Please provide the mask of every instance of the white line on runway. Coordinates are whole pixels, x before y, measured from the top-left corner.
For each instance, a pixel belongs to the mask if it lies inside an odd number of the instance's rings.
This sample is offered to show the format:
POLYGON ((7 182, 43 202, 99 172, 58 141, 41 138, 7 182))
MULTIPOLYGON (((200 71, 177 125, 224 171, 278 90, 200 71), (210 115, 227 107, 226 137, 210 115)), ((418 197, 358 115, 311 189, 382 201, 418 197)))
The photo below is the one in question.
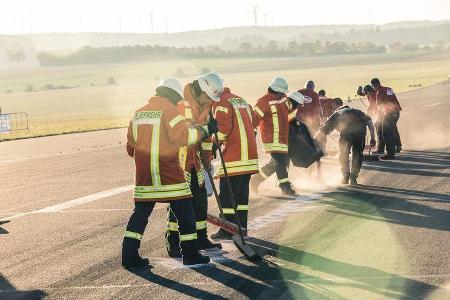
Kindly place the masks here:
POLYGON ((442 103, 436 103, 432 104, 424 106, 425 108, 428 107, 432 107, 440 105, 442 103))
POLYGON ((119 194, 127 192, 133 190, 134 186, 132 185, 124 186, 108 190, 92 194, 82 197, 78 198, 58 204, 50 206, 37 210, 29 212, 16 214, 12 216, 8 217, 8 220, 16 219, 17 218, 32 214, 42 213, 46 213, 59 212, 66 209, 88 203, 101 199, 113 196, 119 194))
MULTIPOLYGON (((355 280, 382 279, 394 279, 400 277, 400 279, 409 279, 432 278, 450 278, 450 274, 411 275, 404 275, 392 274, 392 276, 351 276, 343 278, 341 277, 323 277, 317 278, 303 277, 298 277, 299 280, 264 280, 252 279, 252 282, 261 284, 280 283, 286 282, 301 285, 305 283, 323 283, 323 280, 339 283, 353 282, 355 280)), ((128 284, 106 285, 81 286, 63 287, 40 287, 36 286, 21 290, 7 289, 1 289, 0 293, 20 293, 25 291, 38 290, 48 291, 67 290, 99 289, 113 289, 154 287, 159 285, 156 283, 143 283, 141 284, 128 284)), ((215 281, 189 282, 181 282, 181 284, 189 286, 203 286, 224 285, 223 283, 215 281)), ((220 287, 213 287, 212 289, 223 289, 220 287)), ((448 287, 439 287, 442 289, 448 289, 448 287)), ((211 290, 211 288, 207 289, 211 290)))

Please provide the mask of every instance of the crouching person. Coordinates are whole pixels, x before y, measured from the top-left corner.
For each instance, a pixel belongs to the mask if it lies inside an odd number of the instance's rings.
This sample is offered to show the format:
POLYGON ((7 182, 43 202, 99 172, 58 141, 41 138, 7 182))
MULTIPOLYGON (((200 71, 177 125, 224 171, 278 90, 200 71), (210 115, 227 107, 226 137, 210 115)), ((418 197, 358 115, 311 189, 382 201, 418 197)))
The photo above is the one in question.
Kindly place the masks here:
POLYGON ((209 263, 210 258, 200 254, 197 247, 196 222, 191 191, 189 185, 186 181, 178 157, 180 147, 195 145, 211 135, 217 128, 212 121, 202 127, 188 128, 184 118, 179 113, 176 105, 182 99, 183 91, 181 84, 178 80, 170 78, 161 82, 160 86, 156 90, 156 95, 150 99, 146 105, 136 111, 129 125, 127 139, 127 153, 134 158, 136 171, 134 194, 135 207, 127 225, 122 247, 122 265, 126 268, 147 266, 149 262, 147 258, 142 258, 138 252, 143 234, 147 225, 149 216, 157 202, 169 204, 179 224, 180 242, 184 265, 209 263))
POLYGON ((335 129, 340 132, 339 145, 339 158, 343 177, 342 182, 344 184, 348 184, 350 178, 350 184, 355 185, 357 184, 357 180, 362 164, 366 133, 366 127, 368 127, 371 135, 370 145, 374 147, 376 143, 375 140, 374 126, 370 117, 360 110, 346 106, 342 106, 342 100, 338 99, 335 99, 336 105, 340 106, 330 117, 320 129, 318 133, 316 134, 315 139, 320 142, 335 129), (352 154, 351 169, 350 167, 349 156, 351 150, 352 154))

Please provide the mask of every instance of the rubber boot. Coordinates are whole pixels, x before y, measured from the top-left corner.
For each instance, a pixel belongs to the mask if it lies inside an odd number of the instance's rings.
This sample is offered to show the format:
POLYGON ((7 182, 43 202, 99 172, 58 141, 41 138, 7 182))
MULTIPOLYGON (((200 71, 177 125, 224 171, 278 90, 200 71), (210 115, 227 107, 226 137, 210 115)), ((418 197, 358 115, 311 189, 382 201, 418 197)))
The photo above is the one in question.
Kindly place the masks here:
POLYGON ((145 267, 149 265, 149 261, 148 258, 144 258, 139 255, 138 250, 140 246, 140 241, 135 239, 128 238, 124 238, 123 244, 122 247, 122 266, 127 269, 130 268, 136 268, 145 267))
POLYGON ((166 247, 168 254, 169 257, 174 258, 180 258, 182 257, 181 250, 179 243, 179 237, 178 232, 173 232, 168 230, 165 237, 166 241, 166 247))
POLYGON ((191 241, 187 241, 181 242, 183 264, 185 265, 189 265, 206 264, 210 262, 210 258, 207 256, 201 255, 197 248, 198 248, 197 241, 198 240, 189 240, 191 241))
POLYGON ((282 195, 287 196, 292 196, 296 195, 296 194, 295 190, 293 190, 290 183, 288 182, 280 184, 280 188, 282 193, 282 195))
POLYGON ((200 241, 199 241, 198 245, 198 249, 201 250, 218 249, 222 249, 222 245, 219 243, 214 243, 210 240, 208 239, 204 239, 200 241))
POLYGON ((211 235, 211 238, 215 240, 232 240, 232 234, 222 229, 218 229, 220 230, 214 234, 211 235))
POLYGON ((350 177, 350 185, 358 185, 357 180, 357 176, 353 174, 351 174, 350 177))

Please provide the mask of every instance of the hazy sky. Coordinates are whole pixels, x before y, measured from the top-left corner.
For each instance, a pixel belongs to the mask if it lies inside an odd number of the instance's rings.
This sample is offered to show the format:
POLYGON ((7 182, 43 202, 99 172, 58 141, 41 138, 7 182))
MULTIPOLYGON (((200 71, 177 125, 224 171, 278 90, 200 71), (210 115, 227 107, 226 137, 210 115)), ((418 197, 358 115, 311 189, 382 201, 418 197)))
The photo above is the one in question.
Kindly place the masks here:
POLYGON ((381 23, 409 20, 435 20, 450 19, 450 0, 284 0, 252 0, 227 0, 223 1, 209 0, 169 0, 161 1, 138 0, 0 0, 0 33, 5 34, 17 33, 58 32, 134 32, 151 32, 151 11, 153 11, 153 32, 174 32, 254 25, 252 4, 259 4, 258 13, 258 25, 276 26, 281 25, 344 24, 354 24, 381 23))

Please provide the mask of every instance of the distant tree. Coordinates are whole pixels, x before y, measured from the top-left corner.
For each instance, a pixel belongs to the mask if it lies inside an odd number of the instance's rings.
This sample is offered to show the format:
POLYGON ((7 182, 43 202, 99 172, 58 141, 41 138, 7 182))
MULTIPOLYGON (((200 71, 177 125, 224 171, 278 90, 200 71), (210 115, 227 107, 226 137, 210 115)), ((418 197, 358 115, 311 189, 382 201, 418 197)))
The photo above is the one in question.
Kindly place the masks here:
POLYGON ((7 50, 6 49, 5 54, 7 58, 10 62, 17 62, 18 65, 25 60, 26 56, 25 51, 22 49, 19 49, 15 50, 7 50))
POLYGON ((249 53, 251 52, 253 48, 251 43, 249 42, 244 42, 240 44, 239 48, 239 52, 244 53, 249 53))
POLYGON ((408 44, 402 47, 400 51, 403 52, 417 52, 420 48, 418 44, 411 43, 413 44, 408 44))
POLYGON ((272 40, 271 41, 270 40, 266 46, 266 50, 270 52, 277 52, 279 49, 278 43, 276 41, 272 40))
POLYGON ((293 54, 298 53, 299 47, 299 45, 297 41, 292 41, 288 43, 288 51, 293 54))

